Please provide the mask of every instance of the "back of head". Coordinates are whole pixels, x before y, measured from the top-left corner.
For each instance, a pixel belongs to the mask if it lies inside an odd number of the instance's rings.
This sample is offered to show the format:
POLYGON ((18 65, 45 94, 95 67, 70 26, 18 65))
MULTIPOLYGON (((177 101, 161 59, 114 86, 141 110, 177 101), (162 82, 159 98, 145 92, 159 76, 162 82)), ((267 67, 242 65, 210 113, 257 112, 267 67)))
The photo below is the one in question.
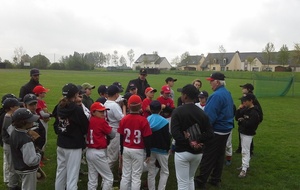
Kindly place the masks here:
POLYGON ((191 84, 188 84, 186 85, 181 89, 181 93, 184 94, 186 94, 188 98, 190 98, 192 100, 196 99, 198 97, 199 93, 199 92, 195 86, 191 84))
POLYGON ((152 113, 159 113, 161 110, 161 104, 158 100, 154 100, 152 101, 151 101, 150 105, 150 109, 152 113))
POLYGON ((75 97, 76 93, 79 93, 79 89, 78 88, 75 84, 71 83, 68 83, 64 85, 62 89, 62 95, 67 98, 70 98, 75 97))
POLYGON ((141 108, 142 101, 140 97, 141 96, 135 95, 131 95, 129 99, 128 100, 128 106, 130 109, 130 111, 134 112, 138 112, 141 108))
POLYGON ((121 91, 119 87, 115 85, 110 85, 107 89, 107 93, 109 97, 111 97, 118 93, 120 93, 120 91, 121 91))

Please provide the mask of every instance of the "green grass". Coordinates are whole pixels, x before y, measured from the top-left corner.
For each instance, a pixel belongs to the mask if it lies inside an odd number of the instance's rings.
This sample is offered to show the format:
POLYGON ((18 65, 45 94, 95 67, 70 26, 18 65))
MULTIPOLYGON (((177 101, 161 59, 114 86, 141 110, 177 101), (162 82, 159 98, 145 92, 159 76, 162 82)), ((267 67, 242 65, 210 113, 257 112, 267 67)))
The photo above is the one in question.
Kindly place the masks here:
MULTIPOLYGON (((299 110, 300 100, 299 96, 300 88, 299 80, 293 85, 297 96, 291 96, 291 92, 285 97, 271 97, 259 99, 264 112, 264 120, 257 130, 257 134, 254 138, 255 148, 253 157, 250 162, 250 170, 245 179, 239 179, 236 168, 241 165, 241 154, 233 154, 233 162, 231 166, 224 166, 222 181, 222 189, 251 189, 255 190, 260 189, 300 189, 300 162, 299 158, 300 152, 300 143, 299 139, 300 131, 298 128, 300 123, 299 110)), ((61 89, 64 84, 70 82, 77 84, 81 84, 85 82, 89 82, 97 87, 101 84, 109 85, 116 81, 121 82, 125 89, 129 80, 137 77, 139 75, 134 72, 115 72, 83 71, 63 71, 41 70, 40 82, 46 87, 50 89, 45 99, 50 111, 52 110, 61 97, 61 89)), ((209 74, 208 72, 196 72, 180 73, 172 72, 164 72, 159 75, 149 75, 147 79, 153 88, 160 89, 164 82, 165 78, 169 75, 178 79, 174 87, 176 99, 180 96, 176 89, 192 81, 197 78, 201 79, 203 83, 202 89, 212 93, 209 84, 205 79, 209 74)), ((29 70, 6 70, 0 69, 0 96, 9 93, 19 94, 19 88, 29 80, 29 70)), ((46 162, 44 169, 47 175, 47 180, 38 183, 38 189, 49 190, 54 188, 56 165, 56 136, 52 127, 53 119, 49 124, 49 134, 46 155, 50 160, 46 162)), ((238 99, 241 95, 241 89, 239 85, 252 81, 250 72, 227 72, 225 76, 230 76, 226 79, 227 87, 231 92, 235 103, 238 107, 239 101, 238 99)), ((171 190, 177 188, 173 156, 170 156, 170 173, 167 188, 171 190)), ((80 176, 79 189, 82 190, 87 188, 87 176, 80 176)), ((236 149, 238 141, 237 126, 233 131, 233 149, 236 149)), ((0 173, 0 189, 5 189, 3 182, 2 170, 0 173)), ((93 99, 97 99, 97 90, 95 89, 92 95, 93 99)), ((2 151, 0 151, 0 162, 2 162, 2 151)), ((298 73, 295 73, 298 80, 300 77, 298 73)), ((87 171, 87 166, 82 167, 87 171)), ((147 178, 144 173, 143 179, 147 178)), ((215 189, 211 186, 210 189, 215 189)))

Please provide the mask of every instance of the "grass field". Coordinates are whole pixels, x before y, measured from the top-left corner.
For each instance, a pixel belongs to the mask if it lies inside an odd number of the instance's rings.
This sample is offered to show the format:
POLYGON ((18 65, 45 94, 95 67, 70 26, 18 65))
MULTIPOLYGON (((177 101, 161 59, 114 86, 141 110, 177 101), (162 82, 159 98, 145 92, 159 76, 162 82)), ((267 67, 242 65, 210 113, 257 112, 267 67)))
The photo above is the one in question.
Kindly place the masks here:
MULTIPOLYGON (((254 138, 254 142, 255 146, 254 155, 250 162, 250 169, 245 179, 239 179, 237 169, 241 164, 241 154, 233 154, 233 162, 231 166, 224 166, 221 189, 229 190, 236 189, 251 189, 255 190, 262 189, 276 190, 289 189, 300 189, 300 140, 299 142, 300 130, 296 127, 300 127, 299 107, 300 103, 300 74, 296 74, 297 81, 294 86, 294 97, 290 93, 285 97, 271 97, 259 99, 264 112, 264 120, 258 129, 257 134, 254 138)), ((45 99, 51 112, 61 97, 61 89, 64 84, 71 82, 77 84, 81 84, 85 82, 89 82, 97 87, 101 84, 109 85, 116 81, 121 82, 125 88, 130 79, 136 78, 139 74, 132 72, 110 72, 88 71, 59 71, 41 70, 40 82, 46 87, 50 89, 45 99)), ((180 96, 176 89, 185 85, 197 78, 201 79, 203 83, 202 89, 212 93, 209 84, 205 79, 210 73, 204 72, 193 72, 187 73, 167 72, 157 75, 148 75, 147 79, 151 86, 159 90, 163 84, 166 77, 171 76, 178 79, 174 87, 176 99, 180 96)), ((49 130, 48 143, 46 151, 46 156, 50 159, 43 168, 47 175, 47 179, 38 183, 38 189, 49 190, 54 189, 55 174, 56 168, 56 136, 52 127, 53 119, 49 124, 49 130)), ((19 88, 29 80, 29 70, 6 70, 0 69, 0 96, 9 93, 19 94, 19 88)), ((246 73, 236 72, 225 72, 225 76, 231 76, 226 79, 227 87, 231 92, 236 105, 240 105, 238 99, 241 95, 241 89, 239 85, 252 81, 250 72, 246 73)), ((171 154, 169 164, 170 172, 167 189, 172 190, 177 188, 173 157, 171 154)), ((80 181, 78 184, 80 190, 87 189, 87 176, 80 176, 80 181)), ((237 148, 238 138, 237 126, 233 131, 233 150, 237 148)), ((2 170, 0 173, 0 189, 5 189, 3 182, 2 170)), ((92 96, 94 100, 97 98, 97 89, 95 89, 92 96)), ((2 148, 0 154, 0 161, 2 165, 2 148)), ((209 186, 209 190, 214 188, 209 186)), ((144 180, 147 176, 143 175, 144 180)), ((276 76, 276 73, 271 74, 276 76)))

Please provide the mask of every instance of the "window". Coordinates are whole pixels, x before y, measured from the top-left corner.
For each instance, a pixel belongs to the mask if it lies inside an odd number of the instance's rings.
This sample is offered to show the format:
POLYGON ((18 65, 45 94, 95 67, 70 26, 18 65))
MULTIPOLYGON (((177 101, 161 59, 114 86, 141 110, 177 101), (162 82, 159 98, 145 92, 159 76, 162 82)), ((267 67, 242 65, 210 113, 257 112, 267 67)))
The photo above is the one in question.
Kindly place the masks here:
POLYGON ((217 69, 214 67, 213 67, 212 71, 213 69, 213 71, 217 69))

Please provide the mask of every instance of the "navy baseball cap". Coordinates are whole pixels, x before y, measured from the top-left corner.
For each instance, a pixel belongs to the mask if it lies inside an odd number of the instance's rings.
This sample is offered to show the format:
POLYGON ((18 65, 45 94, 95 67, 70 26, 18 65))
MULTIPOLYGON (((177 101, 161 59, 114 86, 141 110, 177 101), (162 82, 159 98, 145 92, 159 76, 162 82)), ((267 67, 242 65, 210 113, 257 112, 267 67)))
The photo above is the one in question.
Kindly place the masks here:
POLYGON ((140 72, 138 72, 142 75, 147 75, 147 70, 145 69, 140 69, 140 72))
POLYGON ((120 90, 120 92, 123 92, 123 88, 120 82, 115 82, 111 85, 113 85, 117 86, 120 90))
POLYGON ((75 84, 71 83, 68 83, 64 85, 62 89, 62 95, 68 98, 70 98, 74 96, 75 96, 76 93, 79 93, 79 89, 78 88, 75 84))
POLYGON ((36 115, 32 113, 29 109, 25 108, 18 108, 12 115, 12 120, 13 122, 18 121, 24 120, 28 122, 33 122, 37 121, 40 117, 39 115, 36 115))
POLYGON ((252 92, 254 90, 254 86, 252 84, 248 83, 247 83, 243 85, 240 85, 240 87, 241 87, 248 90, 252 92))
POLYGON ((8 93, 10 94, 6 94, 3 96, 2 97, 1 103, 2 103, 8 98, 15 98, 20 101, 21 99, 16 97, 14 94, 12 94, 8 93))
POLYGON ((105 85, 100 85, 98 88, 98 94, 107 94, 107 88, 109 88, 105 85))
POLYGON ((37 97, 36 95, 32 94, 26 94, 23 99, 23 102, 28 105, 33 103, 37 103, 38 102, 37 97))
POLYGON ((32 68, 30 71, 30 76, 35 76, 40 75, 40 73, 39 69, 35 68, 32 68))
POLYGON ((116 94, 117 93, 119 93, 123 91, 123 90, 118 87, 119 86, 114 85, 110 85, 107 90, 108 96, 112 96, 116 94))
POLYGON ((11 107, 20 106, 23 104, 20 102, 15 98, 8 98, 4 100, 2 104, 2 107, 5 109, 10 109, 11 107))
POLYGON ((133 83, 132 82, 129 86, 129 89, 132 90, 136 89, 138 87, 133 83))
POLYGON ((225 80, 225 75, 224 74, 219 72, 214 72, 216 73, 212 73, 209 78, 207 78, 205 79, 209 81, 220 80, 225 80))
POLYGON ((77 87, 79 91, 79 95, 82 95, 86 93, 86 91, 81 85, 77 85, 77 87))
POLYGON ((167 77, 165 80, 166 84, 168 81, 174 81, 174 82, 178 80, 171 77, 167 77))
POLYGON ((207 91, 201 91, 198 96, 200 98, 208 98, 208 96, 209 96, 207 91))
POLYGON ((252 101, 250 100, 254 101, 256 99, 255 95, 251 93, 246 93, 248 94, 244 94, 240 99, 242 102, 247 101, 252 101))

